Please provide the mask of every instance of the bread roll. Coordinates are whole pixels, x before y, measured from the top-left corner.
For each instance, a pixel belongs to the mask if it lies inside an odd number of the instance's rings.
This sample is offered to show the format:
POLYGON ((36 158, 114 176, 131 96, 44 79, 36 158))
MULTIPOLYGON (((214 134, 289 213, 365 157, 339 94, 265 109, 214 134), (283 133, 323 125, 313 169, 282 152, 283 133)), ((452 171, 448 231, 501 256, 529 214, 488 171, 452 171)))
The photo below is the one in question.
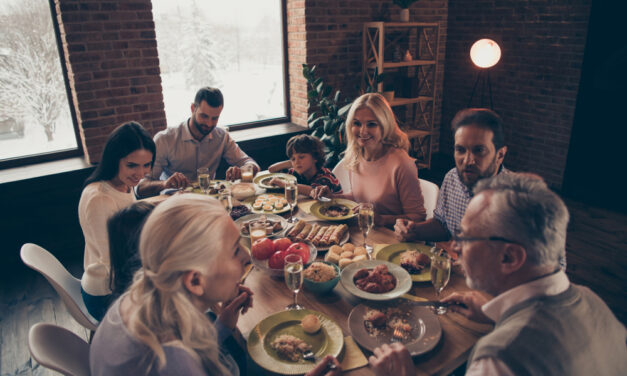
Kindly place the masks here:
POLYGON ((319 331, 321 327, 321 323, 317 316, 313 314, 309 314, 305 316, 304 316, 301 321, 301 325, 304 331, 310 334, 311 334, 315 333, 319 331))
POLYGON ((334 245, 329 248, 329 252, 331 252, 339 255, 340 254, 343 252, 343 248, 337 245, 334 245))
POLYGON ((354 262, 352 259, 346 258, 341 258, 339 261, 339 267, 342 269, 346 266, 354 262))
POLYGON ((354 255, 353 252, 345 251, 340 254, 340 258, 347 258, 352 259, 354 255))
POLYGON ((336 253, 332 252, 327 252, 327 253, 324 258, 325 261, 335 263, 333 264, 338 264, 340 260, 340 256, 336 253))
POLYGON ((354 256, 352 260, 354 261, 352 262, 364 261, 362 260, 367 260, 367 256, 365 255, 358 255, 354 256))
POLYGON ((364 247, 360 246, 354 248, 354 254, 357 255, 367 255, 367 251, 364 247))
POLYGON ((346 251, 354 252, 355 246, 353 244, 349 243, 345 243, 342 247, 343 250, 346 251))

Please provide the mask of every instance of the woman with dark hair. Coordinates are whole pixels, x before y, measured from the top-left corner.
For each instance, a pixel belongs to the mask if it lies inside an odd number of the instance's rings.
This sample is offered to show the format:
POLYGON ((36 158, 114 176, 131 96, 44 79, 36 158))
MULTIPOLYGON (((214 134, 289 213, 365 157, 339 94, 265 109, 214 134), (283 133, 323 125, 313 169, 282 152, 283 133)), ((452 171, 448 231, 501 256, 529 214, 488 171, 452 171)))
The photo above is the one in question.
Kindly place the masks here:
POLYGON ((126 291, 127 288, 131 285, 134 273, 141 267, 141 261, 138 250, 139 244, 139 239, 144 222, 156 205, 145 201, 139 201, 115 213, 107 222, 110 256, 110 273, 109 286, 112 292, 110 300, 111 303, 126 291))
POLYGON ((107 234, 107 220, 115 213, 133 203, 135 199, 133 189, 152 167, 155 155, 155 145, 149 133, 138 122, 128 122, 116 128, 110 135, 104 148, 100 163, 85 182, 78 209, 79 221, 85 238, 84 273, 81 282, 83 299, 90 314, 99 321, 103 316, 108 306, 111 291, 109 284, 110 265, 109 256, 109 240, 107 234))

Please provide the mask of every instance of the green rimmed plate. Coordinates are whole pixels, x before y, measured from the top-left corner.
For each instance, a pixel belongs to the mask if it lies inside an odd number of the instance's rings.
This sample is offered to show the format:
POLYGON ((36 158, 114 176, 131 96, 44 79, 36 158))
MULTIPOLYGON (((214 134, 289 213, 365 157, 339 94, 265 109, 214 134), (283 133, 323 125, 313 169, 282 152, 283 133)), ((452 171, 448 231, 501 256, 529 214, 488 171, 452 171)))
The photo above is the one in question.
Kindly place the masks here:
MULTIPOLYGON (((198 182, 195 182, 190 186, 185 189, 185 192, 190 192, 200 194, 204 194, 198 184, 198 182)), ((226 188, 230 188, 232 184, 232 182, 226 180, 214 179, 209 182, 212 187, 216 184, 223 184, 226 188)), ((217 192, 212 194, 210 193, 206 195, 213 197, 217 197, 218 193, 217 192)))
POLYGON ((256 176, 253 180, 254 183, 260 187, 266 189, 281 189, 280 187, 268 184, 270 183, 268 182, 274 178, 278 178, 286 181, 291 181, 296 182, 296 177, 292 175, 284 173, 267 173, 265 174, 260 174, 256 176))
POLYGON ((247 198, 242 203, 250 208, 252 213, 261 214, 276 214, 288 212, 290 209, 290 205, 286 204, 280 209, 273 208, 272 210, 267 211, 262 208, 260 209, 255 209, 253 205, 257 199, 266 199, 272 197, 276 197, 284 201, 284 195, 277 193, 266 193, 264 194, 258 195, 247 198))
POLYGON ((310 211, 312 215, 323 220, 336 221, 340 221, 350 219, 356 215, 353 210, 358 205, 356 202, 346 199, 337 198, 327 202, 316 201, 310 206, 310 211), (325 213, 331 206, 343 206, 349 208, 349 214, 342 216, 330 216, 325 213))
MULTIPOLYGON (((432 247, 421 244, 413 243, 399 243, 387 246, 381 249, 376 255, 376 259, 379 260, 387 261, 400 266, 400 255, 407 250, 416 250, 431 257, 431 249, 432 247)), ((430 267, 425 267, 420 274, 410 274, 412 281, 419 282, 430 282, 430 267)))
POLYGON ((320 312, 305 309, 278 312, 264 319, 253 328, 248 338, 247 349, 252 359, 261 367, 272 372, 288 375, 304 374, 316 366, 313 362, 300 359, 296 363, 281 357, 271 348, 270 343, 278 336, 284 334, 292 335, 305 341, 311 346, 315 356, 321 358, 329 354, 337 357, 343 348, 344 336, 340 327, 332 319, 320 312), (314 314, 320 319, 322 326, 319 332, 312 334, 305 333, 300 325, 300 321, 306 314, 314 314))

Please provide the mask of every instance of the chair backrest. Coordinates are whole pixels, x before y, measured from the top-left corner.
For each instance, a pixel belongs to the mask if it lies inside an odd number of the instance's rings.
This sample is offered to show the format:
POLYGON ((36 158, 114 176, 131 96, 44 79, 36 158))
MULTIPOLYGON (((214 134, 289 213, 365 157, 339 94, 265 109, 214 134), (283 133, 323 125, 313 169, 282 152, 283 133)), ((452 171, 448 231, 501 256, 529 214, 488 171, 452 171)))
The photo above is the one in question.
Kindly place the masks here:
POLYGON ((439 192, 439 189, 437 185, 427 180, 419 179, 421 191, 422 191, 424 201, 424 205, 426 210, 427 219, 433 218, 433 213, 435 208, 439 192))
POLYGON ((28 338, 28 344, 31 355, 37 362, 45 367, 69 376, 90 376, 89 359, 89 344, 72 332, 64 328, 52 324, 44 323, 37 323, 30 328, 28 338))
POLYGON ((23 261, 28 267, 41 273, 49 282, 59 295, 73 318, 80 324, 91 331, 95 331, 98 324, 98 320, 94 319, 88 312, 82 298, 80 280, 72 276, 56 257, 42 247, 28 242, 21 247, 21 257, 23 261))
POLYGON ((348 193, 352 191, 351 183, 350 182, 348 170, 345 164, 345 160, 341 159, 332 170, 333 174, 337 177, 342 187, 343 193, 348 193))

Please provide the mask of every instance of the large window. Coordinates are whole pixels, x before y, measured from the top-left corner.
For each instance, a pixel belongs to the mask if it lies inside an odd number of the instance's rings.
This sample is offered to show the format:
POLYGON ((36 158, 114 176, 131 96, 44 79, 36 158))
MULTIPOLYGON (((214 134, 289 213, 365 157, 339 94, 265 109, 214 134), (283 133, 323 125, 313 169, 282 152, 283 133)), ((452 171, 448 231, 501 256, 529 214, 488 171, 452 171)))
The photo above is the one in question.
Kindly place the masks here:
POLYGON ((243 0, 237 1, 195 0, 152 0, 167 122, 168 127, 176 126, 190 116, 190 106, 198 89, 204 86, 213 86, 221 89, 225 98, 225 106, 218 125, 234 128, 256 122, 282 121, 286 119, 282 0, 243 0))
POLYGON ((0 5, 0 163, 5 166, 15 164, 35 156, 58 154, 63 151, 77 151, 77 141, 73 119, 71 114, 54 25, 49 0, 31 0, 26 3, 22 0, 1 0, 0 5))

